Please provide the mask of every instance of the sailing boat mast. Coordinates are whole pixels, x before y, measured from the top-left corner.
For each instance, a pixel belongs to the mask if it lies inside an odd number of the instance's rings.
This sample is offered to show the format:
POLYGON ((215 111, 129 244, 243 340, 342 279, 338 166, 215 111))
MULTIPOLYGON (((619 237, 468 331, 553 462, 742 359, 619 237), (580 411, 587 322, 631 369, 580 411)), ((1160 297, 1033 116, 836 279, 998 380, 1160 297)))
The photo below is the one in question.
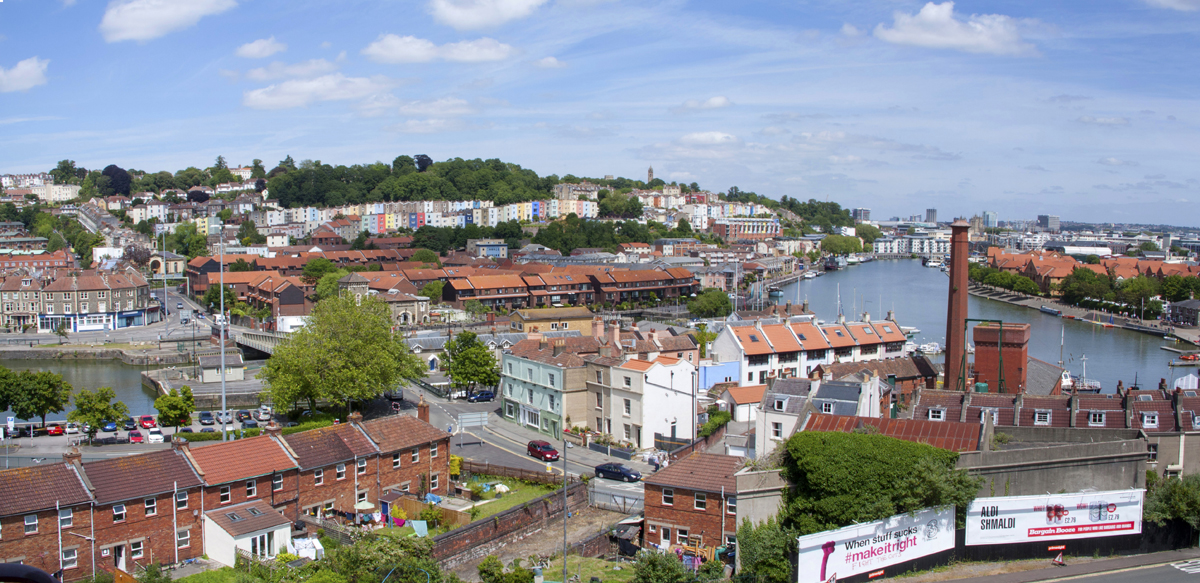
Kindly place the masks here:
POLYGON ((1065 342, 1065 324, 1062 324, 1062 327, 1060 339, 1060 358, 1057 365, 1061 368, 1063 368, 1064 362, 1063 357, 1063 353, 1065 342))

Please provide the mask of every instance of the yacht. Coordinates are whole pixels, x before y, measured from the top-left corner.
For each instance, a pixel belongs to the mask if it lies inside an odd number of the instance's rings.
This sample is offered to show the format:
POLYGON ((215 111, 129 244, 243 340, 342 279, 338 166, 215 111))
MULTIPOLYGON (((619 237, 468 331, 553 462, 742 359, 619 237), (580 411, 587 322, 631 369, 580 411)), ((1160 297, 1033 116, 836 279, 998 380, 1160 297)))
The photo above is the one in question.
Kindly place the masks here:
POLYGON ((942 352, 942 348, 939 343, 935 342, 931 342, 929 343, 923 344, 918 347, 919 351, 924 354, 937 354, 942 352))

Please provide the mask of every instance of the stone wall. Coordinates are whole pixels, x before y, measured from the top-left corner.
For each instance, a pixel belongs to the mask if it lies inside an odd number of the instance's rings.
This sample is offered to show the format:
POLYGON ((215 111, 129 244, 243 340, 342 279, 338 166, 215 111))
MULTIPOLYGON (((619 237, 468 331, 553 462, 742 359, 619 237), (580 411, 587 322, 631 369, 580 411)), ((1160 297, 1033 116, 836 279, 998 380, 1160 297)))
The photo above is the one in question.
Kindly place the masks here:
POLYGON ((0 358, 7 360, 51 359, 70 360, 119 360, 127 365, 144 366, 166 364, 185 364, 191 362, 191 353, 156 351, 152 353, 144 351, 100 348, 47 348, 8 349, 0 350, 0 358))

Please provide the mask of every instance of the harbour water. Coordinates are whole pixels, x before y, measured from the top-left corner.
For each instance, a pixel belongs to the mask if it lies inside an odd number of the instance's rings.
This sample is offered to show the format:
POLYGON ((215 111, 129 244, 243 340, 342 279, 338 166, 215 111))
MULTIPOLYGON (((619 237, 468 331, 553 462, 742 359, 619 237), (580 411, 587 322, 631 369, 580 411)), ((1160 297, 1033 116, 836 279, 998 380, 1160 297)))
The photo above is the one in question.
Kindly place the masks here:
MULTIPOLYGON (((153 404, 156 394, 141 384, 140 374, 146 367, 131 366, 115 360, 48 360, 0 360, 0 364, 14 371, 25 370, 50 371, 63 375, 64 379, 76 389, 84 388, 93 390, 102 387, 112 387, 117 398, 127 405, 132 415, 156 414, 153 404)), ((47 415, 47 421, 62 420, 67 416, 63 413, 47 415)), ((4 417, 12 414, 9 412, 3 412, 4 417)))
MULTIPOLYGON (((828 273, 824 276, 786 285, 776 303, 807 301, 820 320, 836 320, 840 303, 847 320, 859 320, 865 310, 873 320, 885 318, 888 310, 894 310, 899 325, 920 329, 913 341, 918 344, 933 342, 945 345, 948 275, 939 270, 923 267, 917 259, 875 261, 828 273)), ((1062 354, 1063 365, 1077 375, 1083 374, 1082 356, 1087 355, 1087 377, 1101 382, 1104 393, 1114 392, 1118 379, 1128 387, 1136 380, 1144 388, 1156 388, 1161 377, 1170 381, 1188 373, 1190 369, 1175 369, 1174 378, 1168 363, 1172 354, 1159 348, 1165 345, 1174 346, 1173 342, 1160 337, 1114 328, 1104 328, 1075 320, 1065 319, 1007 303, 970 296, 968 317, 1030 323, 1032 335, 1029 347, 1030 356, 1052 363, 1060 361, 1060 339, 1064 339, 1062 354)), ((968 329, 968 343, 972 336, 968 329)))

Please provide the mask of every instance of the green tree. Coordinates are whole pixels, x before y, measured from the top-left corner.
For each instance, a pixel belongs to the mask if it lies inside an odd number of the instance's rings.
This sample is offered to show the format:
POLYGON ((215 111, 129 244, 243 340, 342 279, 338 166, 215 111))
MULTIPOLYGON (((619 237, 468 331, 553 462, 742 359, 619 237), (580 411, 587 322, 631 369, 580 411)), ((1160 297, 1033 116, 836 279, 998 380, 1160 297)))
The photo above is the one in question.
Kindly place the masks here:
POLYGON ((747 517, 737 529, 738 554, 741 561, 741 574, 755 583, 789 583, 791 579, 792 564, 783 558, 791 557, 795 552, 797 534, 782 525, 773 515, 764 523, 753 525, 747 517))
POLYGON ((477 386, 492 387, 500 381, 495 355, 471 332, 463 332, 446 343, 444 347, 449 375, 456 386, 467 388, 468 395, 472 394, 477 386))
POLYGON ((159 396, 154 403, 154 407, 159 412, 158 423, 162 426, 173 426, 177 431, 179 426, 190 423, 190 418, 195 409, 194 399, 190 386, 184 385, 179 389, 171 388, 167 394, 159 396))
POLYGON ((163 568, 160 564, 156 562, 146 566, 142 574, 137 579, 138 583, 168 583, 172 581, 171 573, 163 568))
POLYGON ((310 260, 304 265, 301 276, 304 281, 310 284, 316 284, 325 274, 339 270, 337 265, 328 259, 322 257, 318 257, 310 260))
POLYGON ((514 562, 514 564, 510 569, 506 570, 502 562, 494 555, 490 555, 476 567, 481 583, 531 583, 534 579, 534 573, 514 562))
POLYGON ((18 372, 11 372, 0 377, 8 385, 9 405, 15 417, 26 420, 40 418, 44 428, 47 414, 63 412, 70 399, 73 390, 71 385, 65 381, 61 375, 50 372, 34 371, 27 370, 18 372))
POLYGON ((353 401, 367 401, 395 388, 401 379, 423 377, 425 368, 423 362, 409 351, 399 336, 393 334, 390 308, 381 300, 372 296, 363 296, 361 300, 350 294, 342 294, 317 303, 305 326, 292 334, 278 346, 258 377, 266 380, 266 392, 274 403, 295 403, 305 400, 314 410, 318 398, 345 405, 353 401))
POLYGON ((857 237, 861 238, 864 246, 871 246, 875 240, 881 237, 882 235, 881 231, 873 225, 863 224, 859 224, 855 227, 857 237))
POLYGON ((697 326, 697 331, 693 335, 699 347, 700 353, 700 358, 706 358, 706 352, 708 343, 712 342, 717 338, 718 334, 707 330, 707 324, 702 323, 697 326))
POLYGON ((440 303, 442 299, 442 294, 444 286, 444 282, 438 280, 432 281, 423 286, 420 293, 421 296, 428 297, 433 304, 440 303))
MULTIPOLYGON (((219 311, 221 306, 221 286, 217 285, 213 285, 208 287, 202 299, 202 304, 206 306, 210 311, 215 312, 219 311)), ((230 285, 224 286, 224 305, 227 310, 236 305, 238 301, 236 293, 230 285)))
POLYGON ((55 334, 60 337, 60 344, 65 343, 68 339, 70 331, 68 326, 65 321, 60 321, 59 325, 53 330, 55 334))
POLYGON ((68 420, 86 426, 89 440, 94 439, 95 435, 105 422, 121 420, 129 416, 129 409, 124 403, 116 400, 115 393, 111 387, 102 387, 92 391, 81 389, 73 395, 73 401, 74 409, 68 413, 68 420))
POLYGON ((1138 250, 1150 252, 1160 251, 1159 247, 1155 242, 1147 241, 1140 244, 1138 250))
POLYGON ((685 568, 680 560, 673 553, 659 553, 644 550, 638 553, 634 567, 633 583, 681 583, 691 580, 692 576, 685 568))
POLYGON ((1150 307, 1151 297, 1158 294, 1158 281, 1140 274, 1139 276, 1122 281, 1117 289, 1117 296, 1119 300, 1138 312, 1140 317, 1144 317, 1144 309, 1150 307))
POLYGON ((463 303, 463 307, 468 313, 476 315, 486 313, 487 309, 479 300, 468 300, 463 303))
POLYGON ((244 245, 257 244, 262 244, 266 242, 266 236, 259 232, 254 222, 250 220, 245 220, 240 226, 236 236, 239 241, 244 245))
POLYGON ((240 257, 238 260, 230 264, 229 263, 228 272, 248 272, 253 271, 253 266, 244 259, 240 257))
POLYGON ((1179 479, 1167 478, 1148 491, 1145 502, 1145 520, 1161 525, 1171 520, 1183 520, 1195 528, 1200 528, 1200 474, 1188 474, 1179 479))
POLYGON ((67 159, 59 161, 55 169, 50 170, 49 174, 53 177, 54 184, 78 184, 79 180, 75 161, 67 159))
POLYGON ((437 253, 428 249, 420 249, 412 255, 411 260, 431 264, 435 264, 439 267, 441 267, 440 259, 437 253))
POLYGON ((835 255, 847 255, 853 253, 857 253, 862 251, 862 242, 856 237, 837 235, 827 235, 821 242, 821 249, 828 253, 835 255))
POLYGON ((688 310, 699 318, 715 318, 728 316, 733 310, 732 303, 727 293, 715 288, 707 288, 699 295, 688 302, 688 310))
POLYGON ((252 164, 251 171, 251 179, 266 179, 266 171, 261 159, 254 159, 252 164))
POLYGON ((1015 281, 1012 288, 1013 291, 1029 295, 1040 295, 1041 291, 1033 281, 1027 277, 1019 276, 1015 281))
POLYGON ((333 272, 327 273, 320 278, 315 288, 314 294, 318 301, 339 295, 340 288, 337 281, 349 274, 349 271, 339 269, 333 272))
POLYGON ((690 222, 685 218, 679 219, 676 229, 679 233, 684 234, 692 234, 692 228, 690 222))

